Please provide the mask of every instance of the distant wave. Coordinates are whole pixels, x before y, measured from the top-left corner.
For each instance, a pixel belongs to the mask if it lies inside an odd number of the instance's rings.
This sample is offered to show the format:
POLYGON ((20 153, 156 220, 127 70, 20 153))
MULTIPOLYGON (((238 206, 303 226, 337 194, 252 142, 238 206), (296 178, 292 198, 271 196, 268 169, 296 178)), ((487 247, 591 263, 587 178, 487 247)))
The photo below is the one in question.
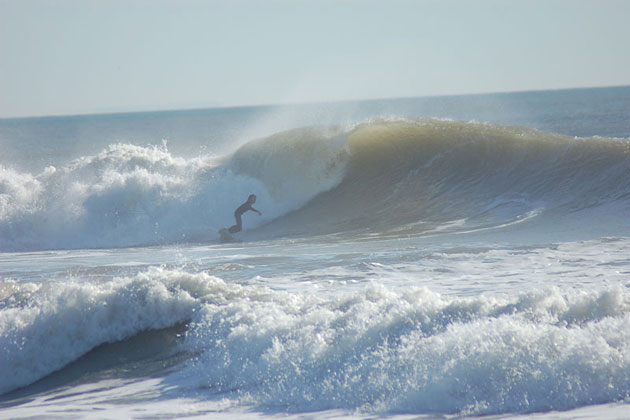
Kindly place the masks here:
POLYGON ((589 292, 542 290, 508 298, 485 296, 462 298, 443 296, 423 288, 411 289, 402 293, 374 284, 360 293, 324 298, 311 294, 288 293, 254 285, 230 284, 208 274, 153 268, 145 272, 104 283, 87 279, 68 280, 54 284, 3 283, 0 292, 0 394, 31 383, 67 365, 100 344, 128 338, 146 330, 163 328, 188 321, 190 325, 180 346, 190 356, 185 365, 162 380, 162 386, 195 392, 204 389, 204 398, 231 399, 260 410, 303 412, 337 409, 387 413, 493 414, 561 410, 630 399, 630 291, 620 286, 589 292))
POLYGON ((97 155, 82 157, 63 167, 50 167, 38 175, 20 172, 0 164, 0 251, 95 247, 121 247, 191 241, 214 242, 217 230, 233 222, 233 210, 251 193, 257 193, 263 217, 247 217, 245 226, 253 236, 301 235, 305 236, 333 233, 362 233, 384 236, 473 230, 507 226, 554 212, 558 216, 600 206, 621 206, 621 212, 628 209, 630 186, 623 180, 630 179, 630 142, 626 139, 594 138, 572 138, 521 127, 504 127, 489 124, 428 119, 402 120, 374 120, 348 128, 331 126, 309 127, 283 132, 247 143, 231 156, 201 156, 190 160, 173 156, 165 147, 144 147, 115 143, 97 155))

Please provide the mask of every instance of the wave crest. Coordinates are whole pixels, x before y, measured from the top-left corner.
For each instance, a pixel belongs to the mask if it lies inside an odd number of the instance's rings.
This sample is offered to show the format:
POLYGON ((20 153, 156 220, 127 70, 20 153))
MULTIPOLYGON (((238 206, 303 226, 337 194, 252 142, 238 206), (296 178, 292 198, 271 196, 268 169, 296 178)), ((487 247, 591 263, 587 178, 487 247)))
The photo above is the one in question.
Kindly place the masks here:
POLYGON ((216 241, 216 231, 233 223, 233 211, 251 193, 257 194, 263 217, 245 220, 252 238, 285 235, 312 235, 357 232, 381 237, 498 228, 554 214, 558 217, 588 209, 608 206, 607 218, 612 211, 620 221, 630 198, 630 186, 618 180, 630 178, 630 140, 599 138, 571 138, 520 127, 504 127, 479 123, 426 119, 418 120, 374 120, 346 129, 338 127, 307 127, 284 132, 250 142, 228 157, 205 156, 189 159, 173 157, 166 148, 115 144, 97 155, 83 157, 62 168, 50 167, 37 176, 0 167, 0 251, 90 247, 118 247, 190 241, 216 241))

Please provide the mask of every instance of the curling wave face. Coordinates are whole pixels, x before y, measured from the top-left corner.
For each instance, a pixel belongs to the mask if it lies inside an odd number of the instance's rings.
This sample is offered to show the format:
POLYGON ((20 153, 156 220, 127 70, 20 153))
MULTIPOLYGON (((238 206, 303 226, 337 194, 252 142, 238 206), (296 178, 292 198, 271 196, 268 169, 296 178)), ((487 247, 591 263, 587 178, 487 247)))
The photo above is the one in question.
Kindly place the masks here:
POLYGON ((172 156, 165 147, 143 147, 117 143, 95 156, 84 157, 62 167, 50 167, 36 176, 0 165, 0 251, 96 247, 121 247, 189 241, 208 241, 218 229, 232 223, 232 211, 249 193, 256 193, 265 216, 248 220, 247 229, 257 229, 260 236, 278 235, 360 234, 390 236, 495 228, 546 215, 560 217, 593 208, 606 208, 607 214, 627 212, 630 187, 623 180, 630 176, 630 141, 622 139, 598 138, 572 138, 519 127, 504 127, 480 123, 425 119, 417 120, 374 120, 351 127, 309 127, 283 132, 245 144, 231 156, 201 156, 190 160, 172 156))
POLYGON ((372 121, 357 126, 348 131, 346 172, 340 184, 320 194, 300 209, 263 227, 261 236, 279 234, 311 235, 325 233, 346 233, 379 237, 450 232, 461 232, 505 227, 542 216, 556 220, 594 208, 601 208, 607 216, 622 219, 629 206, 630 188, 623 180, 630 175, 630 141, 623 139, 593 138, 572 138, 520 127, 504 127, 481 123, 429 120, 372 121))

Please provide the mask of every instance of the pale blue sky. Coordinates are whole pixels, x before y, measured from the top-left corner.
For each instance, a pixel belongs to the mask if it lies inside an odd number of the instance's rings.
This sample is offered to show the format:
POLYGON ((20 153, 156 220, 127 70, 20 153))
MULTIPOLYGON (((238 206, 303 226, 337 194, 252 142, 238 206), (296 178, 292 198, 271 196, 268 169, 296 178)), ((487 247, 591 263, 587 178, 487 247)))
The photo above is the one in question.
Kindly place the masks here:
POLYGON ((55 0, 0 0, 0 117, 86 113, 342 100, 619 85, 630 85, 630 1, 626 0, 308 0, 55 0))

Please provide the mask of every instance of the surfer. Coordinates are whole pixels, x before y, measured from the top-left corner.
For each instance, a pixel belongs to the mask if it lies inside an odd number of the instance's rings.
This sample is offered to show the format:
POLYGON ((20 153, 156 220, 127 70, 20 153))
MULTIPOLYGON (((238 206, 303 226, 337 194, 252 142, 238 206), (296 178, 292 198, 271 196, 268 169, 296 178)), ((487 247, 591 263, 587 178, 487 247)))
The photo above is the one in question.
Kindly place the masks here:
POLYGON ((236 233, 242 231, 242 217, 241 219, 242 214, 249 210, 256 212, 259 216, 263 214, 258 210, 251 206, 256 202, 256 194, 250 194, 247 201, 241 205, 236 209, 234 213, 236 224, 228 229, 229 233, 236 233))

